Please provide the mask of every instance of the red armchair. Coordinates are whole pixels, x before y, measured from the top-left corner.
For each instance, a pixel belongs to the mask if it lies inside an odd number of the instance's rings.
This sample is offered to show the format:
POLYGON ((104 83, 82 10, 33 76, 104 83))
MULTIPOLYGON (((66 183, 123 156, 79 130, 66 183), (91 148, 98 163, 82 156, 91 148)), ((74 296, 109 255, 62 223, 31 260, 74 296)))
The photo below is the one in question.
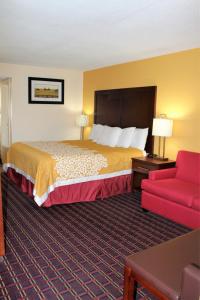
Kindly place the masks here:
POLYGON ((148 210, 163 216, 191 228, 196 228, 200 227, 200 153, 185 151, 179 151, 176 162, 176 167, 174 168, 154 171, 149 172, 149 179, 142 180, 142 207, 148 210))

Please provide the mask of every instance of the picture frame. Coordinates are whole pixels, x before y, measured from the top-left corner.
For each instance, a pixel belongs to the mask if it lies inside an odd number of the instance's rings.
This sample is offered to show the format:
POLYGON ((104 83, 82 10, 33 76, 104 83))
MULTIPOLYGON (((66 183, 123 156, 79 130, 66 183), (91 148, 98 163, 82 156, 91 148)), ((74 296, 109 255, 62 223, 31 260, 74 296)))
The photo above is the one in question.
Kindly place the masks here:
POLYGON ((42 78, 38 77, 28 77, 28 103, 31 104, 64 104, 64 80, 62 79, 42 78))

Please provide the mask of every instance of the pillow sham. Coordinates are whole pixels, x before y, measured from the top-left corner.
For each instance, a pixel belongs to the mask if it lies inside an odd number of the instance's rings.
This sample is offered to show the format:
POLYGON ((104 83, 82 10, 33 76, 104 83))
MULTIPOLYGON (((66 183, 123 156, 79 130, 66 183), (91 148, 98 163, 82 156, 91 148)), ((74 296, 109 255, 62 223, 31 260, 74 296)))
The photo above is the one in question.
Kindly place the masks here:
POLYGON ((115 147, 117 143, 122 130, 121 128, 117 127, 113 127, 107 126, 105 125, 103 130, 101 134, 97 140, 98 145, 99 144, 106 145, 111 147, 115 147))
POLYGON ((139 150, 144 150, 146 144, 148 133, 148 128, 136 128, 134 131, 132 138, 131 145, 129 146, 136 148, 141 149, 139 150))
POLYGON ((116 146, 118 147, 122 147, 126 148, 130 147, 132 141, 132 137, 134 132, 136 128, 134 127, 128 127, 130 128, 126 128, 122 129, 121 135, 120 135, 116 146))
POLYGON ((98 124, 93 124, 93 126, 91 132, 89 136, 89 140, 90 139, 96 142, 101 134, 104 128, 104 125, 98 124))

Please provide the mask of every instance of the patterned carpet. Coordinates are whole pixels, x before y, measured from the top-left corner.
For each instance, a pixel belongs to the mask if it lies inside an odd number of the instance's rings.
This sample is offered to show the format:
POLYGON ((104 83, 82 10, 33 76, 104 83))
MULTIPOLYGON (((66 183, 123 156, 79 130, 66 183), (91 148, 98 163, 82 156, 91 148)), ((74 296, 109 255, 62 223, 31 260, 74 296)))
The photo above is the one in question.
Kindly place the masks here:
MULTIPOLYGON (((65 299, 69 300, 74 299, 86 300, 93 299, 99 300, 114 299, 122 299, 123 285, 123 275, 124 257, 138 251, 188 232, 189 230, 170 221, 150 213, 144 214, 140 207, 139 195, 127 194, 109 198, 103 201, 98 201, 90 203, 80 203, 57 206, 49 208, 40 208, 35 205, 11 185, 9 185, 7 210, 6 231, 6 256, 3 263, 0 263, 0 299, 65 299)), ((151 295, 141 287, 138 292, 138 299, 154 299, 151 295)))

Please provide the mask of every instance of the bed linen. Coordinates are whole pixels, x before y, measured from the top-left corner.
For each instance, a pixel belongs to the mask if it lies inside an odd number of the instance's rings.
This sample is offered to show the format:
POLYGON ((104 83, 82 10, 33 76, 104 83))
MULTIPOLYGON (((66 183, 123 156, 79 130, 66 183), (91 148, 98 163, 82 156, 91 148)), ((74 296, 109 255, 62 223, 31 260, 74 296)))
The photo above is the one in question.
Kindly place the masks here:
MULTIPOLYGON (((142 151, 134 148, 130 148, 110 147, 97 144, 89 140, 85 141, 76 141, 46 142, 16 143, 12 145, 8 151, 6 162, 3 167, 10 177, 14 179, 17 173, 21 175, 21 185, 27 193, 27 186, 29 181, 28 193, 33 195, 35 202, 40 206, 49 206, 61 203, 66 200, 66 203, 81 201, 80 197, 74 198, 70 200, 72 194, 78 191, 87 202, 97 196, 91 190, 98 190, 97 186, 101 185, 101 189, 106 187, 106 183, 113 191, 112 184, 112 179, 118 178, 120 191, 120 186, 125 186, 130 179, 131 169, 131 158, 135 156, 143 156, 142 151), (86 197, 87 193, 95 195, 92 197, 86 197), (71 188, 71 196, 67 194, 71 188), (62 197, 62 201, 58 199, 62 197)), ((106 192, 99 196, 109 196, 106 192)))

